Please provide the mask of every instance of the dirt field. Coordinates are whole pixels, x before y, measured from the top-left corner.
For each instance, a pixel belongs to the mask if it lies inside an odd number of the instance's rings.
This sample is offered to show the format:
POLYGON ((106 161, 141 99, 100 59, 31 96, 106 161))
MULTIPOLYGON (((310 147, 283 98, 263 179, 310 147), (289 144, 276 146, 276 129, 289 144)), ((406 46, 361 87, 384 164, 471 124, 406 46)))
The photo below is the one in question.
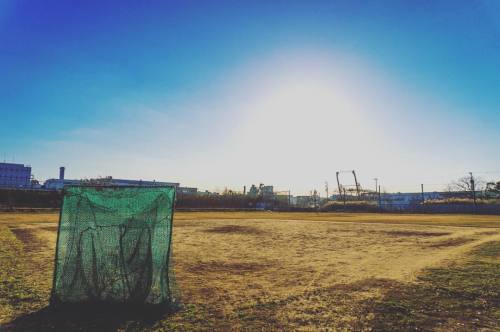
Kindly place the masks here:
MULTIPOLYGON (((180 330, 315 330, 320 329, 343 330, 384 330, 389 322, 394 330, 418 327, 422 330, 500 330, 500 314, 498 292, 484 291, 496 287, 494 274, 500 271, 500 266, 496 265, 496 244, 500 244, 500 216, 354 214, 245 212, 207 213, 176 213, 174 224, 174 248, 175 270, 184 306, 181 311, 152 318, 137 317, 89 318, 84 321, 59 317, 46 309, 51 286, 58 214, 0 214, 0 262, 4 268, 0 275, 1 288, 0 309, 0 330, 62 329, 157 330, 175 329, 180 330), (491 271, 492 279, 484 279, 478 300, 487 301, 478 314, 468 315, 461 311, 425 318, 415 314, 411 311, 422 303, 409 302, 421 295, 424 303, 437 282, 452 269, 475 268, 478 263, 487 264, 477 271, 491 271), (477 250, 483 250, 483 256, 473 256, 477 250), (391 307, 397 302, 406 310, 391 307)), ((462 273, 460 282, 470 283, 469 276, 462 273)), ((451 274, 446 285, 453 284, 455 274, 451 274)), ((475 306, 462 309, 477 311, 475 306)), ((433 303, 440 303, 443 293, 433 303)))

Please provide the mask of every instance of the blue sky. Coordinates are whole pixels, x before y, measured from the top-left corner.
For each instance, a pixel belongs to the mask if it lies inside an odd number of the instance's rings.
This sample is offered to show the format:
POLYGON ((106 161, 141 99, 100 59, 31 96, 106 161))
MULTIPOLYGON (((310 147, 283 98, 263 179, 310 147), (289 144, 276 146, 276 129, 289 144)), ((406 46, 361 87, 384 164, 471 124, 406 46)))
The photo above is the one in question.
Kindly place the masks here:
POLYGON ((33 172, 40 180, 56 176, 58 165, 66 165, 69 178, 105 176, 168 180, 209 189, 236 188, 263 181, 300 194, 314 188, 322 189, 324 180, 333 182, 336 169, 357 169, 364 185, 371 186, 372 178, 379 177, 388 190, 417 190, 420 183, 438 186, 471 171, 500 170, 500 5, 498 1, 78 1, 43 1, 0 0, 0 154, 33 166, 33 172))

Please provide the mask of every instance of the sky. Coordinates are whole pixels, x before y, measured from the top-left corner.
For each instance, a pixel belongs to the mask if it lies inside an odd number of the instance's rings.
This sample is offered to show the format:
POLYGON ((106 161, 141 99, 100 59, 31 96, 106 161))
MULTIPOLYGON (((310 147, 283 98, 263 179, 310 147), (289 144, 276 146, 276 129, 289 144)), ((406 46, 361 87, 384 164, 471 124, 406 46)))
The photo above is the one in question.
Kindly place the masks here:
MULTIPOLYGON (((315 188, 323 192, 325 181, 335 188, 335 171, 355 169, 364 188, 375 187, 374 177, 387 191, 418 191, 422 182, 432 191, 472 171, 487 179, 500 177, 500 129, 500 2, 495 0, 445 1, 242 1, 44 1, 0 0, 0 158, 32 165, 34 177, 41 180, 58 176, 58 166, 65 166, 67 178, 89 178, 101 176, 174 182, 209 190, 236 189, 262 182, 299 195, 315 188)), ((347 184, 354 181, 344 172, 340 179, 347 184)))

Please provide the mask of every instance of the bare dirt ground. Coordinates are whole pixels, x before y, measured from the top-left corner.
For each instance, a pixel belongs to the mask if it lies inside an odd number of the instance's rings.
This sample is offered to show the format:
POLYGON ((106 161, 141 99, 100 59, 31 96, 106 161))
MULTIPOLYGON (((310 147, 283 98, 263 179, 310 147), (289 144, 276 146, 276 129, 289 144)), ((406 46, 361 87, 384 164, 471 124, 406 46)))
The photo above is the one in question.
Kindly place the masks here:
MULTIPOLYGON (((146 324, 121 320, 105 327, 114 330, 125 329, 232 330, 277 330, 282 329, 305 330, 329 329, 334 330, 377 330, 377 326, 373 324, 376 314, 367 309, 367 303, 380 300, 390 289, 415 282, 425 271, 466 261, 469 253, 485 244, 500 241, 500 216, 350 214, 317 213, 221 212, 191 213, 176 213, 174 224, 174 256, 176 277, 185 307, 182 311, 146 324)), ((37 324, 37 319, 44 319, 45 328, 58 327, 46 317, 37 318, 36 313, 47 305, 51 286, 58 214, 28 214, 4 213, 0 216, 0 234, 13 244, 8 248, 19 246, 20 253, 9 256, 6 248, 2 260, 13 263, 16 255, 23 255, 24 260, 11 267, 19 276, 21 294, 24 286, 29 287, 28 304, 23 305, 10 301, 0 302, 0 326, 7 330, 29 329, 37 324), (30 318, 30 312, 35 312, 35 318, 30 318)), ((449 319, 439 323, 422 326, 421 330, 437 330, 449 327, 449 319)), ((452 325, 450 330, 466 330, 470 325, 452 325)), ((481 328, 494 330, 496 323, 494 319, 481 328)))

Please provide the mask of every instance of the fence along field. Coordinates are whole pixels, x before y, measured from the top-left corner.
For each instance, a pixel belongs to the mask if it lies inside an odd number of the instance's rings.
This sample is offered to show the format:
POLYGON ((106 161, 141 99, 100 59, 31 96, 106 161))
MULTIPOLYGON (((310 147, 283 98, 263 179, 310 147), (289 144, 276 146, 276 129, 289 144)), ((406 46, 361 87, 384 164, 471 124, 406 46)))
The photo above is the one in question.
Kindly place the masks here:
POLYGON ((332 328, 353 330, 436 329, 451 331, 483 329, 499 330, 499 288, 500 218, 496 216, 456 215, 340 214, 329 213, 213 212, 181 213, 175 215, 173 241, 176 278, 182 293, 183 310, 152 317, 144 313, 81 313, 77 315, 47 310, 50 293, 58 215, 47 213, 0 213, 0 264, 4 267, 0 272, 0 330, 89 329, 189 330, 238 329, 290 330, 332 328))
MULTIPOLYGON (((411 202, 403 204, 390 198, 391 194, 381 194, 380 199, 372 194, 363 197, 347 196, 347 202, 340 199, 323 201, 315 207, 311 206, 310 196, 308 204, 292 204, 287 192, 273 197, 265 197, 244 195, 235 193, 218 195, 190 195, 178 193, 176 201, 176 209, 185 211, 194 210, 261 210, 290 211, 357 212, 430 213, 486 214, 500 215, 500 203, 499 194, 495 192, 496 198, 487 198, 486 194, 478 195, 476 205, 468 192, 448 192, 449 197, 438 199, 428 199, 423 202, 417 194, 411 202)), ((62 202, 62 191, 52 190, 25 190, 0 188, 0 211, 21 211, 58 209, 62 202)))

